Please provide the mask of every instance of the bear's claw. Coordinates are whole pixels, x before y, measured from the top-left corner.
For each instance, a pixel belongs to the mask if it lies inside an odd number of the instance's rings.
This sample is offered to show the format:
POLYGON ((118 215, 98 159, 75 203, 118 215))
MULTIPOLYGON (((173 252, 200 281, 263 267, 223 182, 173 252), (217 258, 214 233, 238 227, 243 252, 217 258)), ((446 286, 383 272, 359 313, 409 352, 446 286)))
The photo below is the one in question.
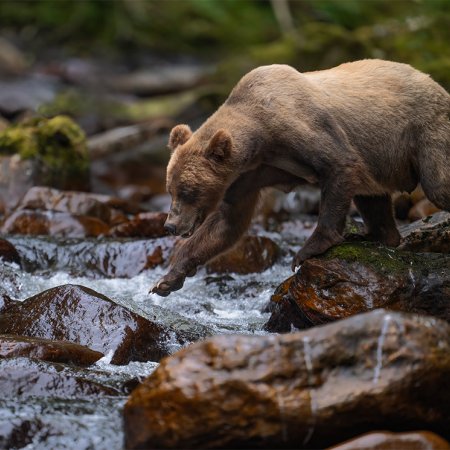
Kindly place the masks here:
POLYGON ((154 293, 160 296, 166 297, 172 292, 181 289, 184 283, 185 275, 173 274, 170 272, 157 282, 151 289, 148 293, 154 293))

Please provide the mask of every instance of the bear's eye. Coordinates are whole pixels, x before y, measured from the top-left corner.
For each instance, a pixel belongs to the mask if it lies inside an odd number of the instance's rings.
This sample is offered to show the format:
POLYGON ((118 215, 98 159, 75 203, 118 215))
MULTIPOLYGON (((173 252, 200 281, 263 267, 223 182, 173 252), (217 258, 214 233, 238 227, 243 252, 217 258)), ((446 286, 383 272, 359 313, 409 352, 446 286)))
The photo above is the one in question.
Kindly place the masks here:
POLYGON ((199 195, 199 189, 195 188, 184 187, 180 188, 178 192, 178 199, 184 203, 192 204, 196 202, 199 195))

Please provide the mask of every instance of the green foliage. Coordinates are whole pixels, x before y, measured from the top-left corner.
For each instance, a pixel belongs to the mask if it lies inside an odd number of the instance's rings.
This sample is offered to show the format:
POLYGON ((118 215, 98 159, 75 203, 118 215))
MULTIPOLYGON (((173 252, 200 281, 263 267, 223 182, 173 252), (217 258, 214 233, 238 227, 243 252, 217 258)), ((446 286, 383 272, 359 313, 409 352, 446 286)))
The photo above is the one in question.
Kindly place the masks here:
POLYGON ((260 0, 113 0, 106 1, 88 0, 44 0, 34 1, 1 0, 0 5, 0 28, 19 31, 25 36, 31 35, 30 44, 65 46, 75 53, 112 52, 122 56, 133 55, 133 50, 174 55, 187 54, 205 57, 225 63, 219 72, 219 83, 223 83, 224 90, 235 82, 245 71, 257 65, 278 62, 290 63, 302 70, 326 68, 349 60, 377 57, 405 62, 428 72, 449 90, 450 83, 448 44, 450 40, 450 0, 291 0, 287 2, 295 29, 291 36, 287 36, 282 24, 278 23, 272 2, 260 0))

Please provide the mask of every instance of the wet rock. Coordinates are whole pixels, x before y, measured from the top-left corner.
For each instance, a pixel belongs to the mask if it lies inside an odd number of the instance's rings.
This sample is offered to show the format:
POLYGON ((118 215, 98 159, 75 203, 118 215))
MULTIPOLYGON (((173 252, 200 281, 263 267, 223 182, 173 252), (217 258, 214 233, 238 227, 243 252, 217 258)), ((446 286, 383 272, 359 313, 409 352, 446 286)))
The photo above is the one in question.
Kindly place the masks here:
POLYGON ((2 393, 2 398, 12 398, 36 396, 45 397, 54 397, 65 398, 89 396, 110 396, 119 395, 120 391, 110 386, 105 385, 90 379, 86 372, 81 369, 71 368, 62 364, 37 361, 25 358, 10 358, 8 359, 0 359, 0 390, 2 393))
POLYGON ((167 217, 167 213, 155 212, 149 212, 145 213, 140 213, 133 218, 126 222, 118 225, 114 227, 109 231, 108 235, 112 237, 144 237, 151 238, 162 237, 168 235, 164 228, 164 224, 167 217))
POLYGON ((277 244, 267 237, 253 236, 246 235, 242 238, 231 250, 215 258, 206 265, 207 273, 234 273, 245 274, 257 272, 261 272, 272 266, 279 256, 279 248, 277 244))
POLYGON ((447 255, 435 254, 417 254, 389 249, 367 243, 353 244, 347 243, 333 248, 324 255, 305 261, 294 277, 287 281, 288 286, 283 289, 290 298, 289 304, 295 303, 297 308, 293 309, 296 319, 284 324, 281 315, 289 319, 288 312, 275 310, 265 329, 271 331, 286 331, 293 324, 316 325, 340 319, 378 308, 385 308, 400 311, 434 315, 450 322, 450 259, 447 255))
POLYGON ((72 191, 62 191, 46 187, 35 186, 29 190, 18 205, 18 209, 40 210, 69 213, 74 215, 89 216, 97 218, 108 224, 114 225, 123 222, 127 220, 126 214, 135 214, 140 212, 140 208, 136 205, 111 196, 91 193, 72 191))
POLYGON ((271 297, 269 302, 263 312, 271 313, 271 316, 268 322, 264 326, 265 331, 271 331, 276 330, 276 332, 283 333, 290 332, 296 330, 308 328, 312 325, 310 322, 304 318, 298 306, 289 294, 289 289, 294 278, 294 276, 292 276, 279 285, 271 297))
POLYGON ((434 433, 426 431, 420 431, 416 432, 401 433, 381 432, 372 432, 336 446, 331 447, 327 450, 393 450, 397 449, 406 450, 445 450, 450 449, 450 444, 445 440, 434 433))
POLYGON ((126 445, 129 449, 147 448, 322 448, 370 430, 388 428, 393 431, 414 430, 425 427, 446 437, 449 435, 450 412, 448 408, 450 380, 450 325, 437 319, 378 310, 304 332, 274 336, 218 336, 193 345, 162 361, 158 369, 132 393, 124 409, 126 445))
POLYGON ((155 268, 167 261, 172 250, 174 238, 170 237, 147 239, 116 239, 112 240, 108 239, 103 240, 95 239, 71 239, 21 237, 9 236, 9 240, 15 245, 21 255, 24 269, 29 272, 62 270, 74 276, 84 276, 94 278, 104 277, 109 278, 131 278, 147 270, 155 268))
POLYGON ((16 449, 23 448, 32 443, 35 435, 42 430, 43 426, 42 422, 38 419, 34 420, 24 420, 20 417, 16 417, 10 421, 2 420, 0 423, 0 448, 7 449, 16 449))
POLYGON ((95 237, 108 234, 109 226, 102 221, 94 217, 84 216, 76 216, 71 214, 48 211, 22 210, 17 210, 7 217, 0 228, 1 232, 7 234, 16 234, 37 236, 42 235, 46 235, 64 237, 95 237))
POLYGON ((19 297, 21 285, 21 281, 19 276, 20 270, 15 264, 13 265, 4 262, 0 262, 0 313, 1 313, 11 306, 15 304, 14 298, 19 297))
POLYGON ((408 225, 400 227, 400 232, 402 236, 402 241, 398 249, 420 252, 427 252, 450 253, 450 213, 443 211, 424 218, 408 225))
POLYGON ((14 263, 20 266, 21 263, 19 254, 13 244, 12 245, 9 241, 0 238, 0 258, 4 261, 14 263))
POLYGON ((79 366, 89 366, 104 356, 102 353, 95 351, 83 346, 67 341, 54 341, 46 339, 12 335, 0 335, 0 359, 4 358, 19 357, 26 357, 45 361, 72 364, 79 366))
POLYGON ((70 118, 63 116, 57 116, 51 119, 37 118, 29 120, 19 125, 12 126, 0 132, 0 202, 2 211, 10 211, 16 204, 17 200, 24 195, 31 186, 36 185, 50 186, 62 189, 88 190, 89 186, 89 165, 84 132, 70 118))
POLYGON ((136 312, 84 286, 64 285, 44 291, 10 308, 0 317, 0 334, 10 334, 37 337, 53 340, 67 340, 111 356, 111 363, 116 364, 126 364, 130 361, 158 361, 170 353, 171 347, 194 341, 202 336, 183 329, 164 325, 142 311, 136 312))

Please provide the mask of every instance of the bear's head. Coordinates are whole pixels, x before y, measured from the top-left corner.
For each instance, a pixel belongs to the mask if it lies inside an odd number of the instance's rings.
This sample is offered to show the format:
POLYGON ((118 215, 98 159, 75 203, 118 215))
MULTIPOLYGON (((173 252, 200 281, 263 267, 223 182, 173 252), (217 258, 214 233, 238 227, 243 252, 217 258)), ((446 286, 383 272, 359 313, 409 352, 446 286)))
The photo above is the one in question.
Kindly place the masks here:
POLYGON ((222 199, 233 174, 231 159, 233 147, 231 135, 223 129, 216 130, 208 140, 193 133, 188 125, 177 125, 171 132, 169 140, 169 147, 172 153, 167 169, 167 188, 172 200, 169 214, 165 224, 166 230, 173 234, 188 237, 203 223, 205 219, 217 206, 222 199))

